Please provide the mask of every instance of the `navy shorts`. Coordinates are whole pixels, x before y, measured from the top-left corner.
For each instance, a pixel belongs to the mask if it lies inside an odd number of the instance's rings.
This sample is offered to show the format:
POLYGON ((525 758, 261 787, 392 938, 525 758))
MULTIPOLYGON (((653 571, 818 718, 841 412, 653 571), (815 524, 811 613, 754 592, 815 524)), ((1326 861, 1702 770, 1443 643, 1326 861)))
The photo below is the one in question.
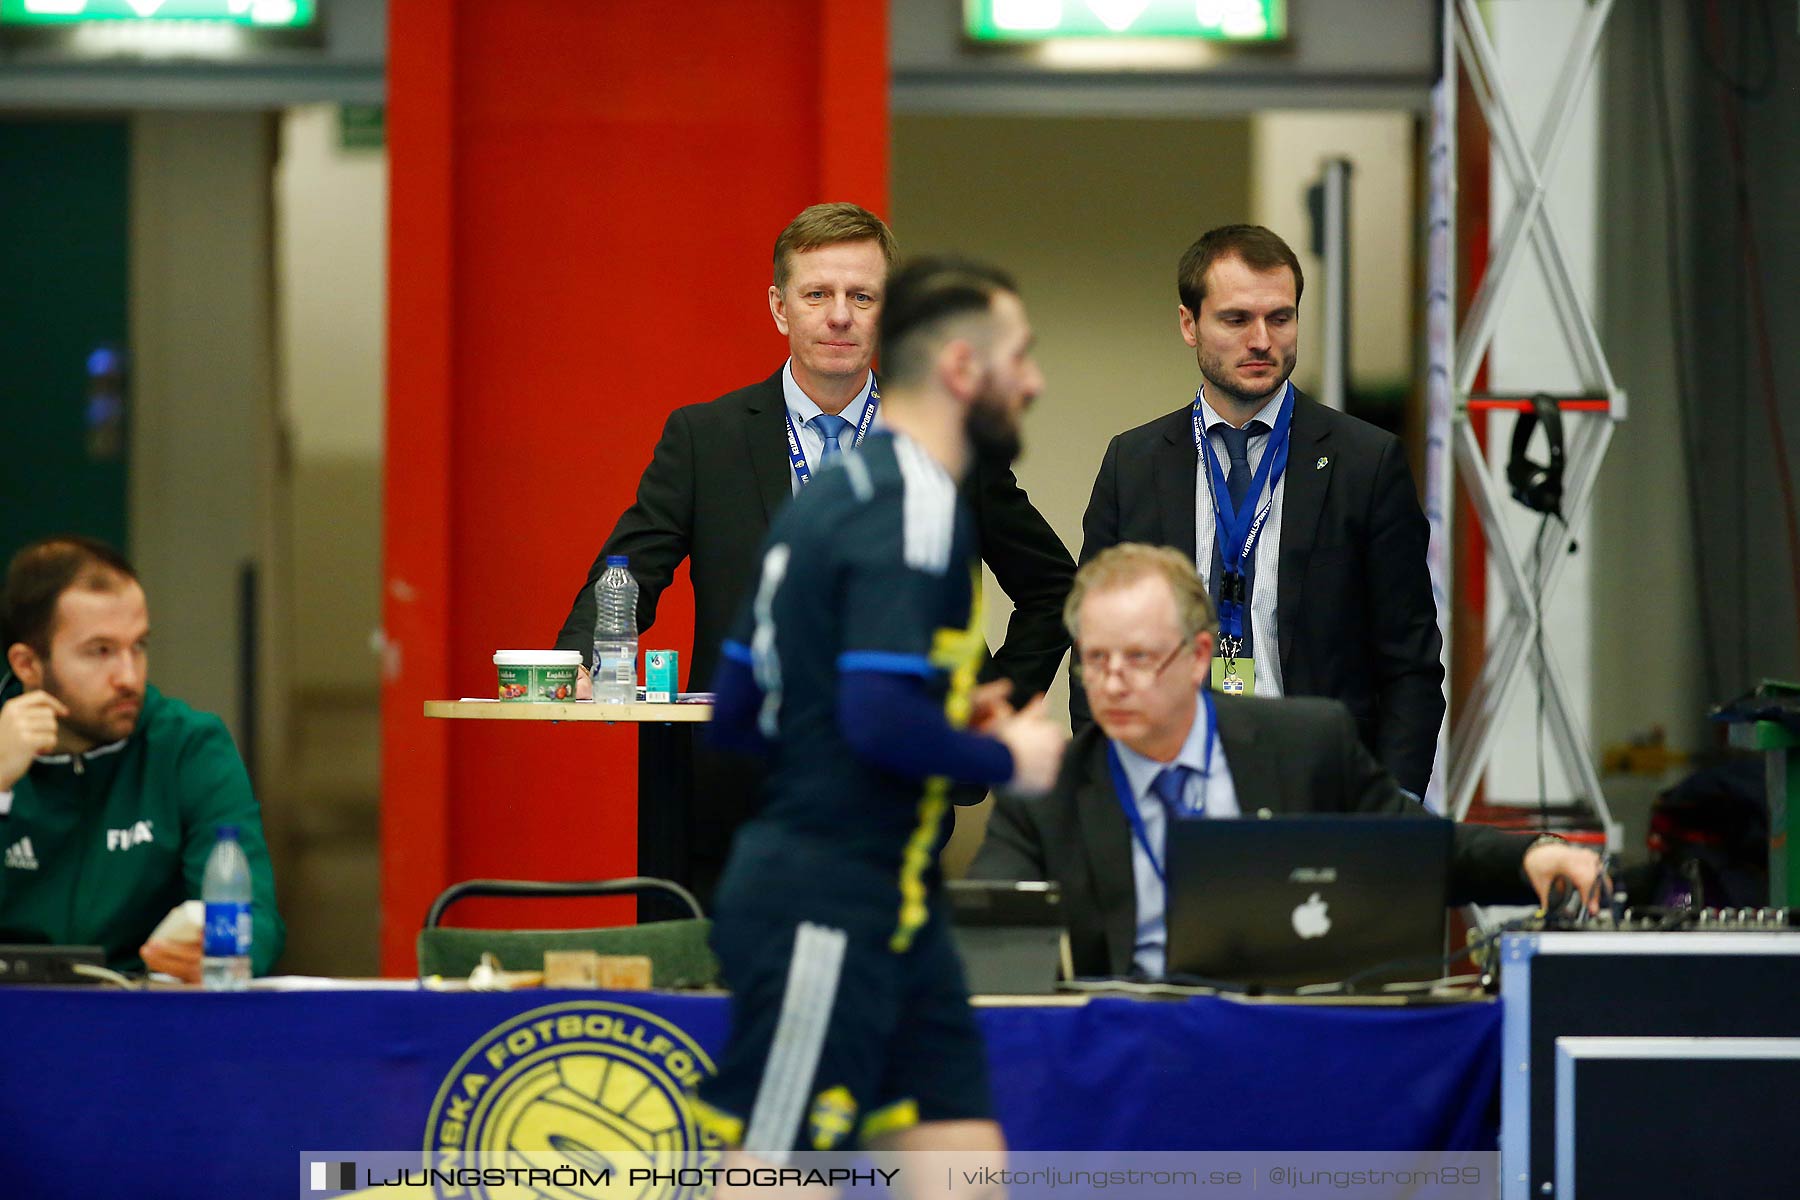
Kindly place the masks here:
POLYGON ((847 1148, 923 1122, 991 1118, 986 1049, 968 1005, 962 966, 944 919, 935 911, 905 952, 893 953, 886 933, 746 915, 722 915, 715 923, 712 942, 732 997, 731 1033, 717 1076, 700 1084, 698 1113, 729 1144, 762 1154, 847 1148))

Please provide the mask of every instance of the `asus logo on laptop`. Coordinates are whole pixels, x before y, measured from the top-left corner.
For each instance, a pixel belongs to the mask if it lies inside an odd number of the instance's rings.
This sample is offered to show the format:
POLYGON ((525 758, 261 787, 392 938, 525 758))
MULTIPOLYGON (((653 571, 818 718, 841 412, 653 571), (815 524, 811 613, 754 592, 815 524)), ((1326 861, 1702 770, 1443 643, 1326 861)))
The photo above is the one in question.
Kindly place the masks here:
POLYGON ((1292 883, 1313 884, 1328 884, 1337 882, 1337 870, 1333 867, 1314 868, 1310 867, 1298 867, 1289 872, 1288 881, 1292 883))

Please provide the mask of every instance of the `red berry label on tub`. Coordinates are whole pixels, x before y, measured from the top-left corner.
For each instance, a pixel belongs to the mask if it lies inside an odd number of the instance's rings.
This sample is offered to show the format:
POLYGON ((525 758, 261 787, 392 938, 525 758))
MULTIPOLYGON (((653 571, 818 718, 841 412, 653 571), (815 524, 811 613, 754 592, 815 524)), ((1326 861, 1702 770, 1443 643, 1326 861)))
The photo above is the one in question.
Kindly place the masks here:
POLYGON ((576 668, 572 667, 556 666, 534 667, 533 692, 534 698, 543 701, 560 701, 573 699, 575 691, 576 668))
POLYGON ((498 683, 498 699, 505 701, 510 700, 523 700, 529 698, 531 668, 526 665, 502 665, 497 667, 498 683))
POLYGON ((574 699, 577 668, 570 664, 497 663, 497 698, 503 701, 542 702, 570 701, 574 699))

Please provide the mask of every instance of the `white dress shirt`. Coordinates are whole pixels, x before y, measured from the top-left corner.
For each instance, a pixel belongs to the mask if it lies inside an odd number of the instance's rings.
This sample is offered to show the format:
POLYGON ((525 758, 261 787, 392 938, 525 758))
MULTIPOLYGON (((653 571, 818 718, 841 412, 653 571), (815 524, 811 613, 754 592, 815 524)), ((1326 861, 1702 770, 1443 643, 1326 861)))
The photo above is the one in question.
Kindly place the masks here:
MULTIPOLYGON (((1203 702, 1197 706, 1196 717, 1174 763, 1189 767, 1195 772, 1187 779, 1183 798, 1184 806, 1194 818, 1234 818, 1241 815, 1234 785, 1222 745, 1215 738, 1209 774, 1205 776, 1207 736, 1212 710, 1203 702)), ((1166 889, 1143 845, 1133 833, 1131 840, 1137 921, 1133 965, 1148 978, 1162 978, 1166 972, 1166 889)), ((1155 779, 1169 764, 1154 760, 1113 741, 1132 793, 1131 799, 1141 817, 1147 839, 1166 868, 1166 812, 1162 800, 1150 790, 1155 779)))
MULTIPOLYGON (((823 410, 802 390, 793 377, 791 357, 783 366, 782 385, 788 416, 793 423, 809 468, 815 476, 823 463, 824 435, 812 422, 823 410)), ((840 450, 847 451, 853 448, 855 431, 860 426, 875 380, 871 371, 860 393, 839 413, 849 424, 840 439, 840 450)), ((801 484, 790 460, 790 481, 793 492, 797 494, 801 484)))
MULTIPOLYGON (((1279 633, 1276 614, 1279 578, 1279 554, 1286 472, 1276 484, 1271 510, 1254 549, 1254 575, 1249 614, 1255 695, 1261 696, 1283 695, 1279 655, 1279 633)), ((1197 476, 1195 521, 1196 537, 1196 565, 1209 590, 1213 590, 1213 562, 1216 533, 1215 503, 1209 469, 1203 455, 1199 457, 1197 476)), ((1291 383, 1278 390, 1251 420, 1262 421, 1266 431, 1248 438, 1247 458, 1253 472, 1259 467, 1283 399, 1292 387, 1291 383)), ((1216 427, 1229 424, 1206 401, 1202 387, 1201 404, 1203 424, 1222 469, 1229 473, 1229 460, 1223 438, 1216 427)), ((1260 508, 1261 495, 1250 498, 1260 508)))

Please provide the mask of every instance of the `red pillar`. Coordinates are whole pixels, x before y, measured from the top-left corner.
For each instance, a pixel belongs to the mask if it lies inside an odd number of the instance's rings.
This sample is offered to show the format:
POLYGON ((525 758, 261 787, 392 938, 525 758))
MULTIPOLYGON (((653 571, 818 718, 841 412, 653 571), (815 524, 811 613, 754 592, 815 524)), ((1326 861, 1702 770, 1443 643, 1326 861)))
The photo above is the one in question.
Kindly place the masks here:
MULTIPOLYGON (((774 235, 805 204, 846 198, 885 211, 887 176, 887 7, 884 0, 772 0, 687 6, 681 13, 624 0, 518 5, 479 0, 391 0, 389 48, 390 235, 383 615, 388 642, 382 701, 382 971, 412 971, 414 934, 433 895, 464 877, 590 878, 633 873, 635 862, 635 739, 628 727, 519 725, 425 720, 423 700, 491 694, 493 649, 549 646, 593 555, 630 496, 667 412, 766 375, 784 352, 764 302, 774 235)), ((666 596, 646 645, 687 647, 692 603, 681 580, 666 596)), ((507 910, 500 923, 570 920, 569 910, 507 910)), ((458 922, 490 919, 477 901, 458 922)))
MULTIPOLYGON (((1468 72, 1457 72, 1457 214, 1458 245, 1454 247, 1458 330, 1464 329, 1468 312, 1488 265, 1491 234, 1490 135, 1468 72)), ((1459 720, 1486 660, 1487 542, 1471 499, 1470 481, 1459 476, 1454 490, 1453 569, 1452 593, 1455 617, 1452 629, 1449 720, 1459 720)), ((1478 785, 1469 817, 1487 821, 1498 814, 1486 807, 1484 782, 1478 785)), ((1487 413, 1471 413, 1471 427, 1484 451, 1487 445, 1487 413)), ((1485 359, 1475 379, 1476 391, 1488 387, 1488 370, 1485 359)))

